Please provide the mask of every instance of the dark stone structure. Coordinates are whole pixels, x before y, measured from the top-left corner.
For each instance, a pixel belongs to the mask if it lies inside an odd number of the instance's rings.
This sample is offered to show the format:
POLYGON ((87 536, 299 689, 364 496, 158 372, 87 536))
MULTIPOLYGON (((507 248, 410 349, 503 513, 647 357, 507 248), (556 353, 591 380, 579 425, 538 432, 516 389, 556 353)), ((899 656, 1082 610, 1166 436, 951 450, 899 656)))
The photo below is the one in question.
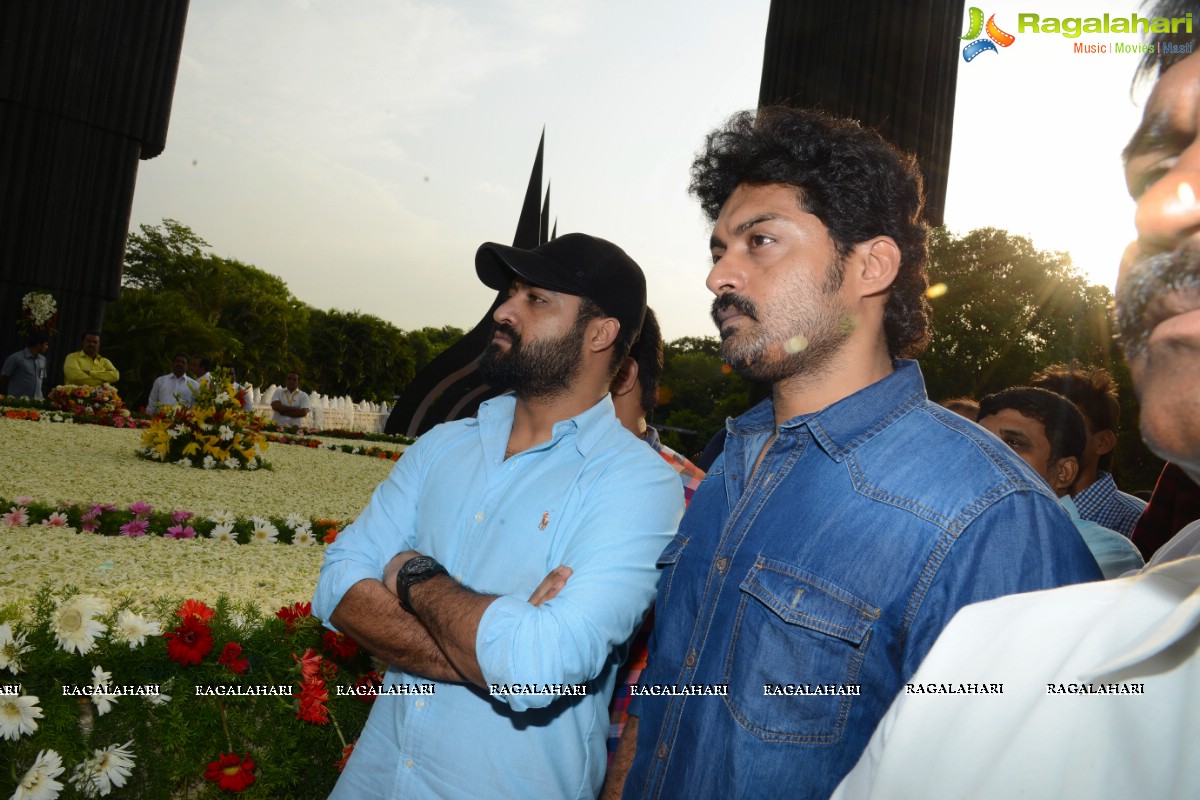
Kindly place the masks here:
POLYGON ((0 4, 0 358, 22 347, 15 324, 23 295, 31 290, 49 291, 58 302, 58 334, 48 355, 50 385, 58 384, 65 355, 77 349, 84 330, 102 326, 105 303, 118 297, 125 244, 139 159, 155 158, 164 149, 189 0, 6 0, 0 4))
POLYGON ((759 104, 816 107, 838 115, 854 118, 877 130, 892 143, 916 155, 924 173, 927 196, 926 221, 939 226, 944 216, 957 75, 961 61, 963 4, 941 0, 841 0, 837 2, 797 2, 793 0, 772 0, 766 39, 759 104))

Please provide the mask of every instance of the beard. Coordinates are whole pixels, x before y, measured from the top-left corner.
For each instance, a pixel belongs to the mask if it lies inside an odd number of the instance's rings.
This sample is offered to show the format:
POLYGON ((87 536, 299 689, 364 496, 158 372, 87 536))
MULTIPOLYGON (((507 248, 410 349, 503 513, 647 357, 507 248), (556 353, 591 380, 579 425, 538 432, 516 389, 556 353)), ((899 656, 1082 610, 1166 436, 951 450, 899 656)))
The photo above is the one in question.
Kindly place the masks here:
POLYGON ((545 399, 568 393, 582 367, 582 347, 584 332, 588 320, 578 316, 572 329, 559 338, 524 343, 519 333, 506 323, 496 323, 492 332, 502 332, 510 338, 511 344, 507 350, 493 342, 486 348, 479 361, 479 372, 491 386, 502 391, 513 391, 521 399, 545 399))
POLYGON ((1186 247, 1175 251, 1157 254, 1140 260, 1130 268, 1128 277, 1119 288, 1116 304, 1118 334, 1127 358, 1132 361, 1145 353, 1147 342, 1156 325, 1183 310, 1200 306, 1200 249, 1193 247, 1186 247))
POLYGON ((797 376, 819 374, 842 348, 854 328, 853 320, 835 299, 843 277, 843 261, 838 257, 827 269, 825 282, 818 287, 811 284, 794 284, 785 288, 771 304, 775 310, 774 316, 787 322, 783 330, 768 328, 761 323, 762 312, 751 299, 730 292, 718 298, 712 303, 712 318, 720 330, 720 312, 732 307, 753 322, 754 326, 740 325, 742 329, 721 330, 723 361, 748 380, 773 383, 797 376))

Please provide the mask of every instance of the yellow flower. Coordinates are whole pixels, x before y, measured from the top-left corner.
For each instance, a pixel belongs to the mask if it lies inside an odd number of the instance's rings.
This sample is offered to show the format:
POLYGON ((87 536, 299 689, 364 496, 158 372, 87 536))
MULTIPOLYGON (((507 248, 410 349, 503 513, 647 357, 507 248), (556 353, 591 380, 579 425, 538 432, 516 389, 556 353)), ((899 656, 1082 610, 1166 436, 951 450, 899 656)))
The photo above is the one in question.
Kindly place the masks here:
POLYGON ((197 453, 200 448, 200 444, 193 440, 183 447, 182 454, 185 456, 190 456, 197 453))

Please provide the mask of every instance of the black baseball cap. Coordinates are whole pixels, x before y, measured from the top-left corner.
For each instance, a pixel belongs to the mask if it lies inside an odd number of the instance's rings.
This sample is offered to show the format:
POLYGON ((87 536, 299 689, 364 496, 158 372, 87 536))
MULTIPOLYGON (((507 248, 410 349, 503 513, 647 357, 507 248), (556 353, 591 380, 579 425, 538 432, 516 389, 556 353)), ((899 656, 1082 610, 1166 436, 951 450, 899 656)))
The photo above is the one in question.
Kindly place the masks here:
POLYGON ((609 315, 617 319, 623 332, 630 332, 635 340, 642 327, 646 305, 646 282, 641 268, 619 247, 603 239, 580 233, 567 233, 530 251, 490 242, 481 245, 476 254, 476 271, 482 282, 493 289, 504 290, 509 287, 514 275, 529 283, 549 290, 587 298, 609 315))

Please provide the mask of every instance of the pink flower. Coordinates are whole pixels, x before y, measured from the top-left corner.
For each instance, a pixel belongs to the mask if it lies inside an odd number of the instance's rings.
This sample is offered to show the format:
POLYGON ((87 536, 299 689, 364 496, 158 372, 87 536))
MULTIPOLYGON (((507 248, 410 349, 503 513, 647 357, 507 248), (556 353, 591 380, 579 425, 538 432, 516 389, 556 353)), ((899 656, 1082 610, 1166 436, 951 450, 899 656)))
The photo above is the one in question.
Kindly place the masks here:
POLYGON ((175 525, 168 528, 167 532, 163 538, 183 539, 188 538, 194 538, 196 534, 192 526, 175 525))
POLYGON ((14 499, 14 503, 18 506, 27 506, 32 503, 34 499, 29 496, 19 496, 14 499))
POLYGON ((46 519, 44 523, 46 526, 57 527, 65 527, 68 523, 68 516, 62 512, 54 512, 46 519))
POLYGON ((128 507, 130 511, 139 517, 144 517, 149 515, 153 511, 153 507, 142 501, 136 501, 128 507))
POLYGON ((29 518, 25 508, 19 507, 13 507, 9 512, 0 516, 0 524, 10 527, 20 527, 28 524, 29 518))
POLYGON ((147 520, 135 519, 120 527, 120 533, 127 536, 134 537, 140 537, 145 535, 149 524, 147 520))
POLYGON ((171 518, 173 522, 180 523, 184 523, 189 521, 194 516, 193 512, 178 509, 173 511, 171 518))

